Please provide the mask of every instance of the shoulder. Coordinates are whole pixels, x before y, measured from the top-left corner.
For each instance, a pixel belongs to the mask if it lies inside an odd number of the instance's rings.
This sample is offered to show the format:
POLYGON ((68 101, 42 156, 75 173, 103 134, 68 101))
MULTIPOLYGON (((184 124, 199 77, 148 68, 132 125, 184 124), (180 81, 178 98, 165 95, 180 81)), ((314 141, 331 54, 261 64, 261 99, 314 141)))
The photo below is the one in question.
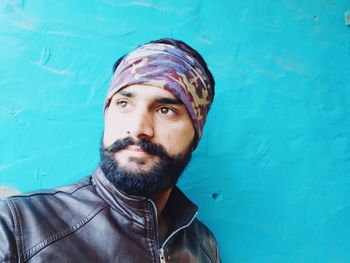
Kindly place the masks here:
POLYGON ((14 222, 21 221, 17 223, 26 223, 26 221, 30 219, 31 223, 36 220, 42 224, 44 218, 50 218, 50 220, 60 220, 69 221, 70 219, 68 215, 74 216, 74 218, 78 218, 82 217, 96 208, 103 202, 96 193, 92 185, 90 177, 86 177, 75 183, 65 186, 53 189, 37 191, 21 195, 13 196, 4 200, 8 206, 14 218, 14 222))
POLYGON ((15 195, 12 196, 5 199, 6 200, 20 200, 40 198, 40 196, 51 196, 63 194, 64 195, 72 195, 79 190, 90 186, 91 182, 90 177, 85 177, 80 180, 74 183, 63 186, 50 189, 46 189, 38 190, 26 193, 15 195))
POLYGON ((52 189, 34 191, 32 192, 16 195, 11 196, 4 199, 0 200, 1 214, 3 216, 6 214, 11 214, 12 216, 16 216, 17 210, 22 208, 24 212, 26 209, 33 210, 39 209, 39 206, 47 206, 51 204, 54 205, 60 205, 56 201, 59 199, 69 199, 74 198, 74 196, 84 195, 84 194, 91 185, 90 181, 88 177, 87 177, 76 183, 65 186, 52 189))
POLYGON ((14 224, 13 220, 12 213, 6 201, 2 200, 0 200, 0 254, 0 262, 17 262, 17 250, 15 237, 14 232, 14 224))
POLYGON ((40 190, 22 194, 18 195, 12 196, 4 200, 8 204, 10 208, 15 207, 25 208, 27 207, 31 209, 35 207, 39 208, 41 206, 43 207, 52 205, 59 206, 60 204, 59 200, 63 201, 68 201, 71 199, 82 197, 86 195, 91 192, 92 188, 91 182, 89 177, 86 177, 81 180, 75 183, 68 185, 56 188, 44 190, 40 190))
POLYGON ((76 183, 50 190, 43 190, 21 195, 13 196, 0 202, 0 243, 5 242, 6 246, 12 250, 17 249, 9 255, 1 253, 8 253, 6 248, 3 252, 0 247, 0 263, 5 258, 13 258, 14 253, 17 257, 29 258, 33 251, 39 251, 42 244, 48 244, 59 238, 63 238, 83 227, 96 215, 106 208, 107 204, 97 195, 91 181, 91 177, 86 177, 76 183))
POLYGON ((217 241, 214 235, 210 229, 203 223, 198 219, 195 219, 189 227, 188 231, 190 231, 190 234, 196 237, 203 251, 211 258, 212 258, 213 262, 220 262, 220 258, 219 254, 217 241))
POLYGON ((206 246, 209 247, 215 247, 217 246, 217 242, 214 235, 210 229, 203 223, 200 220, 196 219, 195 219, 191 225, 190 227, 190 231, 200 240, 205 243, 206 246))

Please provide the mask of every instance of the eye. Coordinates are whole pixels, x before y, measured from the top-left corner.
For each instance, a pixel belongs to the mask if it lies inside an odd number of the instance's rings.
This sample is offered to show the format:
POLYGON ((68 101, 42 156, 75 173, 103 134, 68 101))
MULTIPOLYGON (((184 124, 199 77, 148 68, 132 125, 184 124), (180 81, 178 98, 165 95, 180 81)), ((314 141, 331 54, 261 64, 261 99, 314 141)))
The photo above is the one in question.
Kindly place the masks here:
POLYGON ((174 109, 167 107, 163 107, 165 106, 161 107, 158 110, 158 111, 162 116, 171 117, 175 116, 176 115, 176 111, 174 109))
POLYGON ((116 102, 117 110, 118 108, 120 112, 127 112, 131 110, 132 109, 131 104, 127 101, 123 99, 119 100, 116 102))
POLYGON ((123 100, 122 101, 118 101, 117 103, 117 107, 118 106, 122 108, 126 108, 128 106, 128 102, 123 100))
POLYGON ((164 114, 168 114, 171 110, 171 109, 164 107, 163 107, 159 109, 160 113, 164 114))

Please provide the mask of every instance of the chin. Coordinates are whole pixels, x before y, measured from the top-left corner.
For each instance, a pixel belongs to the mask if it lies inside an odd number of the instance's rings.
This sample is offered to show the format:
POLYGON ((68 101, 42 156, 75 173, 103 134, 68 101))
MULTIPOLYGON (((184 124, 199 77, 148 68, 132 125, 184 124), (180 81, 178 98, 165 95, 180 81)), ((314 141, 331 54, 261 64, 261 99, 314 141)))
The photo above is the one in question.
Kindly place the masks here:
POLYGON ((137 158, 131 157, 133 158, 129 158, 129 160, 124 163, 118 160, 117 163, 119 163, 121 168, 133 173, 142 172, 148 172, 153 169, 156 165, 156 161, 145 160, 141 158, 137 158))
POLYGON ((138 174, 138 173, 147 172, 151 170, 151 167, 146 167, 142 165, 142 166, 134 164, 135 165, 130 165, 130 164, 126 166, 120 166, 120 168, 129 173, 138 174))

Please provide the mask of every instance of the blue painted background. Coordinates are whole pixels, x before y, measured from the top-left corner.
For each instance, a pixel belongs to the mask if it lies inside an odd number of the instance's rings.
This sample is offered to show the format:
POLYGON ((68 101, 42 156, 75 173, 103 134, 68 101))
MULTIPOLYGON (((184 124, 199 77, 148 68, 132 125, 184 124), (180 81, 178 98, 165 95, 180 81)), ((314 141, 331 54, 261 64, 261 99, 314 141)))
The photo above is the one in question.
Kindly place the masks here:
POLYGON ((139 44, 163 37, 172 37, 184 40, 202 53, 216 77, 216 98, 209 117, 203 139, 180 183, 185 192, 200 206, 200 217, 215 233, 220 244, 223 262, 350 262, 350 53, 350 28, 345 25, 344 14, 350 7, 350 2, 345 0, 305 1, 229 1, 179 0, 175 1, 77 0, 70 1, 24 0, 0 0, 0 195, 10 194, 9 188, 21 191, 52 187, 72 182, 92 171, 98 162, 98 148, 103 127, 103 103, 113 63, 116 59, 139 44))

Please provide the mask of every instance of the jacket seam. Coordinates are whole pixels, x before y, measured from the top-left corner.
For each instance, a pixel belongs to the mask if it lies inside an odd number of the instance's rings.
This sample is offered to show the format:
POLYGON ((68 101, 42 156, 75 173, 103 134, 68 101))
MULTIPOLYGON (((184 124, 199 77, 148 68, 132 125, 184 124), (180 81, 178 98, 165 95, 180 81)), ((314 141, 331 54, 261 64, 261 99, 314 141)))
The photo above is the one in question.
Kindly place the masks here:
MULTIPOLYGON (((203 245, 201 242, 198 242, 200 247, 205 254, 211 261, 211 262, 215 263, 216 262, 207 250, 203 245)), ((197 240, 202 240, 202 238, 198 237, 197 233, 195 233, 197 240)))
POLYGON ((90 182, 83 184, 79 184, 76 186, 70 191, 65 191, 59 190, 43 192, 36 193, 25 195, 16 195, 11 197, 11 198, 22 197, 30 197, 34 196, 49 195, 54 195, 58 194, 63 193, 70 195, 74 194, 74 193, 82 188, 86 187, 87 186, 91 185, 91 182, 90 182))
POLYGON ((11 258, 9 259, 5 259, 4 261, 0 261, 0 263, 10 263, 14 261, 15 260, 16 262, 17 258, 11 258))
POLYGON ((17 260, 17 258, 10 258, 6 259, 4 261, 0 261, 0 263, 10 263, 17 260))
MULTIPOLYGON (((147 233, 147 237, 148 235, 147 242, 148 246, 153 259, 154 259, 154 262, 157 262, 156 256, 154 253, 153 235, 152 235, 155 230, 153 228, 152 221, 154 220, 153 216, 153 212, 149 213, 147 213, 146 217, 147 227, 146 225, 147 233)), ((148 204, 149 208, 150 207, 150 211, 152 211, 153 207, 152 209, 151 204, 148 204)), ((142 210, 147 211, 147 209, 146 207, 142 210)))
POLYGON ((213 259, 206 250, 200 242, 200 246, 202 250, 207 256, 211 261, 212 262, 214 263, 218 261, 213 260, 213 259))
POLYGON ((13 222, 15 235, 16 245, 17 255, 17 259, 19 259, 24 250, 24 246, 22 238, 22 226, 19 219, 19 214, 17 209, 15 205, 11 199, 5 199, 6 203, 8 206, 10 210, 11 215, 13 222))
MULTIPOLYGON (((7 202, 10 200, 6 199, 5 198, 5 203, 9 209, 11 216, 11 221, 12 221, 15 232, 16 234, 17 232, 16 228, 17 229, 15 221, 14 213, 12 209, 12 206, 7 202)), ((1 261, 1 263, 12 262, 10 261, 17 260, 18 258, 18 244, 16 235, 15 233, 16 250, 17 256, 11 257, 5 257, 3 261, 1 261)))
POLYGON ((84 218, 81 220, 76 224, 67 229, 52 235, 52 236, 42 241, 41 241, 25 252, 23 257, 25 261, 27 261, 45 248, 55 242, 62 239, 75 232, 85 225, 97 215, 97 214, 108 206, 107 204, 100 204, 84 218))

